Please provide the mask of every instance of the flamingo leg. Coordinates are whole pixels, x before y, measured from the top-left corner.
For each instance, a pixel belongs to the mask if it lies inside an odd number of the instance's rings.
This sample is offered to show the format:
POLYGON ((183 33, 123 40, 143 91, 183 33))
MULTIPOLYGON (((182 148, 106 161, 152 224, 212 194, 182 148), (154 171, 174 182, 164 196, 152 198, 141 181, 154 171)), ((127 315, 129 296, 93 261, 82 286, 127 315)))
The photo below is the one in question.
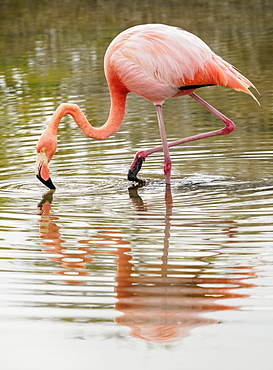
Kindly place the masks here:
POLYGON ((160 114, 158 107, 157 111, 159 123, 162 141, 162 145, 154 148, 138 152, 137 152, 131 165, 128 174, 128 181, 144 182, 137 178, 137 174, 141 168, 142 164, 145 160, 147 156, 156 152, 163 150, 165 159, 164 168, 166 183, 170 180, 170 173, 168 173, 168 166, 170 167, 169 172, 171 169, 171 162, 166 152, 168 148, 174 146, 201 139, 215 136, 224 135, 231 133, 235 128, 235 124, 228 118, 197 95, 195 93, 191 93, 190 96, 195 100, 202 105, 222 121, 226 125, 221 129, 204 133, 178 140, 173 142, 167 143, 165 130, 163 121, 162 110, 160 114), (163 126, 161 126, 161 118, 162 120, 163 126))
POLYGON ((165 128, 163 114, 162 109, 162 105, 155 105, 157 114, 159 128, 162 144, 162 146, 144 151, 139 152, 137 153, 128 173, 128 181, 134 181, 142 183, 144 181, 137 178, 137 174, 141 168, 142 164, 145 160, 148 155, 153 153, 155 148, 155 151, 163 150, 164 156, 164 167, 165 180, 166 184, 170 184, 170 180, 172 163, 169 152, 169 145, 167 141, 166 131, 165 128))
POLYGON ((162 105, 156 105, 156 109, 158 120, 159 128, 162 144, 164 156, 164 168, 165 180, 166 184, 170 184, 170 180, 172 163, 171 161, 167 139, 164 122, 162 109, 162 105))

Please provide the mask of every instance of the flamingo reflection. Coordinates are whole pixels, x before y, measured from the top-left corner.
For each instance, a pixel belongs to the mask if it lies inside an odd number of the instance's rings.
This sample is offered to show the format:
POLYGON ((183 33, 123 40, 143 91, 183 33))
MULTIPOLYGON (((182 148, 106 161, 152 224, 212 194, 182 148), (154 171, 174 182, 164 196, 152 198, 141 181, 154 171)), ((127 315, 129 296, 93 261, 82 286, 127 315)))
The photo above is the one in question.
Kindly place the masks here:
POLYGON ((49 261, 57 262, 62 266, 62 270, 53 272, 56 274, 64 275, 69 279, 63 282, 69 284, 84 284, 84 281, 73 279, 73 277, 85 276, 89 274, 86 270, 86 264, 93 261, 89 254, 89 248, 83 246, 77 249, 77 253, 73 252, 69 253, 62 245, 66 241, 61 238, 60 227, 55 223, 60 218, 51 216, 51 205, 53 198, 53 192, 50 191, 44 195, 42 200, 38 205, 38 212, 41 216, 39 221, 40 227, 40 237, 44 241, 40 244, 44 246, 43 251, 50 254, 54 254, 57 256, 48 258, 49 261))
MULTIPOLYGON (((97 234, 90 238, 78 241, 78 251, 76 255, 63 250, 60 229, 55 222, 59 219, 50 215, 50 210, 52 199, 52 193, 48 193, 40 203, 38 208, 41 215, 40 224, 40 235, 43 240, 42 245, 47 247, 42 250, 51 254, 55 252, 58 256, 49 259, 61 264, 62 270, 57 273, 65 275, 66 279, 65 284, 85 283, 84 276, 91 273, 87 267, 100 257, 104 255, 111 255, 115 257, 114 261, 117 265, 115 280, 116 284, 114 289, 116 298, 115 309, 121 313, 115 320, 118 324, 129 327, 131 336, 147 341, 166 343, 175 341, 187 337, 194 328, 217 323, 216 319, 208 317, 208 313, 226 310, 235 310, 240 307, 224 303, 226 299, 243 298, 249 296, 240 292, 242 288, 249 288, 255 286, 247 281, 256 277, 255 272, 251 266, 242 266, 232 267, 231 271, 223 277, 213 270, 214 264, 204 258, 197 258, 190 264, 169 258, 169 245, 172 211, 172 193, 167 185, 165 196, 165 212, 163 246, 161 256, 158 263, 141 263, 133 259, 134 252, 130 243, 124 239, 120 232, 113 227, 101 227, 96 229, 97 234), (82 280, 74 281, 73 276, 82 276, 82 280)), ((138 187, 129 188, 129 194, 138 214, 143 217, 143 213, 148 212, 148 207, 138 194, 138 187)), ((236 234, 236 226, 230 221, 226 221, 222 228, 222 233, 232 242, 236 234)), ((218 250, 215 257, 220 256, 222 252, 218 250)))

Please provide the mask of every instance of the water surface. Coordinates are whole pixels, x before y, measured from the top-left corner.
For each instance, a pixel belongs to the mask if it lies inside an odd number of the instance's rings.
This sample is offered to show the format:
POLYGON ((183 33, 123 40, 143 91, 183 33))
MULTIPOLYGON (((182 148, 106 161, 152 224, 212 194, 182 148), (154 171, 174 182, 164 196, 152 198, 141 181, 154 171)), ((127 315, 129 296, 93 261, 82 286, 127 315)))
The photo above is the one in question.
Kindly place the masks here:
MULTIPOLYGON (((180 1, 135 1, 131 4, 121 1, 68 1, 62 2, 25 0, 19 2, 5 1, 0 3, 0 134, 1 138, 0 217, 0 282, 1 368, 10 370, 25 369, 116 369, 120 368, 143 369, 266 369, 270 368, 271 359, 273 314, 272 309, 273 166, 272 95, 270 83, 272 66, 272 4, 268 1, 207 1, 184 4, 180 1), (128 99, 126 117, 119 132, 107 140, 100 142, 85 138, 70 118, 66 116, 60 124, 58 150, 51 164, 51 173, 58 190, 49 193, 35 177, 35 144, 57 106, 62 102, 78 103, 94 126, 100 126, 107 118, 109 107, 109 95, 103 72, 103 56, 108 44, 116 34, 130 26, 148 22, 159 22, 179 26, 197 34, 218 53, 241 70, 259 88, 261 108, 247 95, 223 88, 211 87, 200 91, 200 95, 233 120, 238 128, 230 135, 191 143, 171 149, 173 172, 171 187, 165 187, 162 167, 163 161, 162 153, 157 153, 147 159, 140 173, 147 181, 145 186, 137 187, 126 180, 127 171, 136 151, 161 144, 153 104, 131 95, 128 99)), ((221 123, 189 97, 167 100, 164 109, 168 138, 172 140, 219 128, 221 123)))

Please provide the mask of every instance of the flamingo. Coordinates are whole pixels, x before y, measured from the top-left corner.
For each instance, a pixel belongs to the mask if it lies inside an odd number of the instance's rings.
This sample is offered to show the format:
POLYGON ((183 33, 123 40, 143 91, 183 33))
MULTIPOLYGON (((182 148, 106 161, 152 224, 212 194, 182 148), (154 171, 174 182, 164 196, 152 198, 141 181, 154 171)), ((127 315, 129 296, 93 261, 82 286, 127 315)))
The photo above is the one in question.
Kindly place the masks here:
POLYGON ((164 171, 166 184, 170 184, 171 178, 171 160, 169 151, 170 147, 196 140, 231 133, 235 128, 235 124, 229 119, 197 95, 194 91, 200 88, 214 85, 223 86, 247 93, 260 103, 248 88, 255 86, 234 67, 212 51, 207 44, 194 34, 177 27, 160 24, 146 24, 132 27, 122 32, 113 39, 106 51, 104 59, 104 68, 111 99, 111 105, 108 119, 105 124, 98 128, 92 127, 81 110, 76 104, 62 103, 54 113, 47 127, 41 136, 36 147, 37 154, 36 171, 37 178, 50 189, 56 189, 49 175, 49 163, 57 149, 57 134, 59 122, 65 114, 70 114, 78 126, 87 137, 99 140, 106 139, 118 131, 124 118, 127 94, 131 92, 150 101, 155 105, 162 145, 149 149, 137 152, 131 165, 128 174, 128 181, 142 182, 137 175, 144 161, 150 154, 163 150, 164 158, 164 171), (166 99, 184 95, 188 95, 203 106, 221 120, 224 124, 223 128, 193 136, 172 142, 167 141, 162 110, 162 106, 166 99))

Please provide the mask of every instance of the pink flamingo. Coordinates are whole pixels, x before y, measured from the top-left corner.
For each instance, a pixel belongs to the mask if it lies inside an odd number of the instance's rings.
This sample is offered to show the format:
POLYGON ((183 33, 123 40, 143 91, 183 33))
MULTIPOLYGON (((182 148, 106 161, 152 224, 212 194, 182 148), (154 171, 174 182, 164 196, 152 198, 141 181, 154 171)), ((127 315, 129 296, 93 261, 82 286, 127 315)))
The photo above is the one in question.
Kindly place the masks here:
POLYGON ((229 119, 194 93, 196 89, 207 86, 218 85, 227 87, 250 94, 257 101, 255 97, 248 89, 255 86, 231 65, 213 52, 203 41, 196 36, 186 31, 176 27, 159 24, 147 24, 132 27, 119 34, 110 44, 106 52, 104 60, 104 67, 111 98, 111 106, 109 116, 105 124, 98 128, 92 127, 83 113, 77 105, 64 103, 58 107, 36 146, 37 154, 36 174, 39 180, 51 189, 56 189, 50 178, 48 165, 56 150, 58 125, 63 116, 67 114, 71 115, 78 126, 87 137, 99 140, 104 140, 117 132, 120 127, 125 114, 126 96, 131 92, 150 101, 155 105, 156 109, 162 145, 136 153, 128 173, 128 180, 132 181, 141 182, 137 175, 143 163, 148 155, 163 150, 164 156, 164 170, 166 184, 170 184, 171 170, 171 160, 169 152, 169 147, 204 138, 228 134, 235 129, 235 124, 229 119), (184 95, 189 95, 221 120, 225 125, 222 129, 208 132, 168 143, 165 130, 162 109, 163 104, 166 99, 184 95))

